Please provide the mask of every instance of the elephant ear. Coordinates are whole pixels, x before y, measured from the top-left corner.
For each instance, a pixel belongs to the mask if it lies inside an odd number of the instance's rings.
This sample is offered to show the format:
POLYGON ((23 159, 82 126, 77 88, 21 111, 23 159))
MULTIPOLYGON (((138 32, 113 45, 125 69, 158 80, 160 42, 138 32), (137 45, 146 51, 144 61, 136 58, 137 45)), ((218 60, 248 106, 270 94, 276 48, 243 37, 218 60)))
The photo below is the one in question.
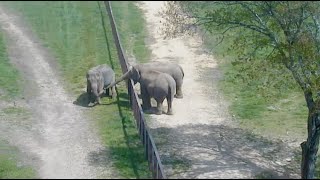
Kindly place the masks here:
POLYGON ((128 71, 132 71, 133 67, 131 64, 128 68, 128 71))
POLYGON ((133 66, 131 70, 132 74, 132 79, 133 79, 135 83, 140 81, 140 73, 138 69, 134 66, 133 66))
POLYGON ((97 69, 96 73, 97 87, 98 93, 101 94, 101 90, 103 93, 104 81, 103 77, 100 71, 98 70, 97 69))
POLYGON ((131 62, 129 63, 128 61, 128 66, 134 66, 138 64, 135 62, 131 62))

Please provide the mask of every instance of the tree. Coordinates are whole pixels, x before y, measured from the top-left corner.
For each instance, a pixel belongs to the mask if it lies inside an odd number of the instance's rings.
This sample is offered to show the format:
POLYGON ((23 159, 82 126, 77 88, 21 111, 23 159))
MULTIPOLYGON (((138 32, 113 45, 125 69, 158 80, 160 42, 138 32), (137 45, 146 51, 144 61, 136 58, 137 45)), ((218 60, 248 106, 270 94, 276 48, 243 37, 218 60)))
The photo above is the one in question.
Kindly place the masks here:
POLYGON ((172 1, 167 3, 167 7, 162 13, 165 20, 164 32, 169 37, 174 37, 180 34, 193 33, 201 26, 211 33, 218 34, 219 42, 223 42, 224 37, 228 31, 233 31, 236 35, 233 45, 230 50, 236 51, 239 56, 239 61, 246 60, 253 60, 259 52, 267 52, 265 58, 274 63, 280 64, 287 68, 291 73, 298 86, 302 89, 308 109, 308 118, 307 122, 308 135, 307 140, 301 143, 302 152, 301 169, 301 177, 309 179, 314 178, 315 166, 319 144, 320 128, 320 25, 320 2, 314 1, 310 2, 306 1, 225 1, 197 2, 204 7, 204 11, 192 11, 192 4, 187 1, 172 1), (209 4, 211 8, 206 8, 209 4))

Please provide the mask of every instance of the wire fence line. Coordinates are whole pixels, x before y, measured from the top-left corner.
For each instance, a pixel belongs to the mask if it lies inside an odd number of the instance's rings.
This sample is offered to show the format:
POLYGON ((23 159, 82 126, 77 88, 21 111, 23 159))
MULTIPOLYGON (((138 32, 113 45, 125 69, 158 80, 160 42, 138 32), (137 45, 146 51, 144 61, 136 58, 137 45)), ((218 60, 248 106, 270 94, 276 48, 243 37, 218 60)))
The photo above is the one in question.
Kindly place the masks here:
MULTIPOLYGON (((164 173, 162 164, 155 144, 151 134, 145 122, 145 118, 136 92, 133 87, 135 86, 133 82, 130 78, 127 85, 130 103, 133 112, 140 138, 143 144, 145 152, 146 158, 148 160, 149 168, 152 173, 152 177, 155 179, 168 179, 164 173)), ((122 46, 120 40, 113 14, 110 1, 104 1, 105 6, 109 17, 115 44, 116 46, 117 52, 121 66, 123 74, 128 71, 128 63, 124 55, 122 46)))

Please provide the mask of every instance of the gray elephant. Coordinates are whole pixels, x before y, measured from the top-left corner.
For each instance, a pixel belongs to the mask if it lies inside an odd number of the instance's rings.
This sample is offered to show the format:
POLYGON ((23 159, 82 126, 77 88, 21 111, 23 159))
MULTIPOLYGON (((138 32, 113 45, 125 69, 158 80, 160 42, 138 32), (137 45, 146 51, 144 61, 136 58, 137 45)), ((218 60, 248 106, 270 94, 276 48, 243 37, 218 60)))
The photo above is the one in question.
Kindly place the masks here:
POLYGON ((143 63, 138 65, 147 68, 150 70, 160 71, 161 72, 166 73, 172 76, 176 83, 176 93, 175 97, 178 98, 183 98, 182 87, 184 75, 184 72, 182 68, 179 64, 166 62, 150 62, 146 63, 143 63))
POLYGON ((137 65, 135 66, 130 66, 129 70, 115 82, 109 85, 107 88, 113 86, 118 83, 128 78, 132 79, 135 83, 139 82, 140 84, 141 93, 142 101, 142 105, 143 109, 148 111, 151 107, 151 96, 155 99, 157 103, 157 110, 156 114, 161 116, 162 112, 162 104, 165 98, 167 100, 168 106, 167 115, 173 115, 172 108, 172 102, 174 98, 176 91, 176 84, 174 79, 168 74, 153 70, 151 70, 143 66, 137 65))
POLYGON ((113 70, 107 65, 106 64, 102 64, 92 68, 88 70, 87 75, 86 73, 87 83, 87 92, 89 96, 90 102, 92 98, 93 100, 92 96, 94 96, 94 99, 99 103, 97 104, 101 104, 100 98, 103 93, 104 93, 104 89, 106 89, 106 94, 109 95, 111 90, 112 98, 114 99, 116 94, 115 90, 115 86, 108 88, 104 88, 114 82, 115 82, 115 74, 113 70))

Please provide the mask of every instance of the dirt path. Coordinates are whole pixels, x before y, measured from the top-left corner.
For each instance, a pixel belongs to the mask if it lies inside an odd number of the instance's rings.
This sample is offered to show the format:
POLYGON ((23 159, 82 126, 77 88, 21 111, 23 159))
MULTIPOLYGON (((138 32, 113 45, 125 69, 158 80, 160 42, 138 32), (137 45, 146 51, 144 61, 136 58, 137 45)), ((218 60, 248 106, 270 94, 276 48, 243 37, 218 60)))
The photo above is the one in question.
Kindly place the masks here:
POLYGON ((32 117, 28 125, 23 127, 8 121, 1 119, 1 123, 2 136, 6 135, 12 144, 16 145, 22 149, 25 153, 32 157, 40 178, 90 178, 108 177, 112 178, 116 177, 110 163, 106 157, 98 157, 95 155, 102 151, 108 152, 102 145, 96 133, 82 113, 82 109, 72 103, 73 101, 61 85, 61 81, 52 67, 54 58, 43 48, 35 37, 26 27, 26 25, 3 6, 0 6, 0 24, 8 43, 9 57, 11 61, 20 71, 26 81, 25 94, 25 100, 17 103, 32 111, 32 117), (104 163, 100 162, 99 158, 103 158, 104 163))
MULTIPOLYGON (((184 99, 174 99, 173 104, 174 115, 170 116, 166 115, 151 115, 152 120, 148 122, 157 144, 164 167, 166 173, 169 178, 253 178, 263 175, 270 178, 281 177, 298 178, 299 168, 297 164, 292 162, 293 155, 292 150, 288 148, 282 143, 271 143, 267 140, 253 135, 238 128, 228 113, 227 108, 227 103, 223 100, 217 87, 217 82, 220 77, 215 58, 205 53, 201 47, 201 40, 196 37, 184 37, 166 40, 161 36, 160 30, 162 18, 156 14, 164 6, 164 2, 159 1, 155 2, 149 1, 139 3, 140 8, 144 10, 151 41, 149 45, 153 53, 153 57, 152 61, 175 62, 179 63, 183 67, 185 74, 183 89, 184 99), (292 164, 289 168, 288 164, 292 164)), ((165 100, 164 105, 165 112, 167 105, 165 100)))

